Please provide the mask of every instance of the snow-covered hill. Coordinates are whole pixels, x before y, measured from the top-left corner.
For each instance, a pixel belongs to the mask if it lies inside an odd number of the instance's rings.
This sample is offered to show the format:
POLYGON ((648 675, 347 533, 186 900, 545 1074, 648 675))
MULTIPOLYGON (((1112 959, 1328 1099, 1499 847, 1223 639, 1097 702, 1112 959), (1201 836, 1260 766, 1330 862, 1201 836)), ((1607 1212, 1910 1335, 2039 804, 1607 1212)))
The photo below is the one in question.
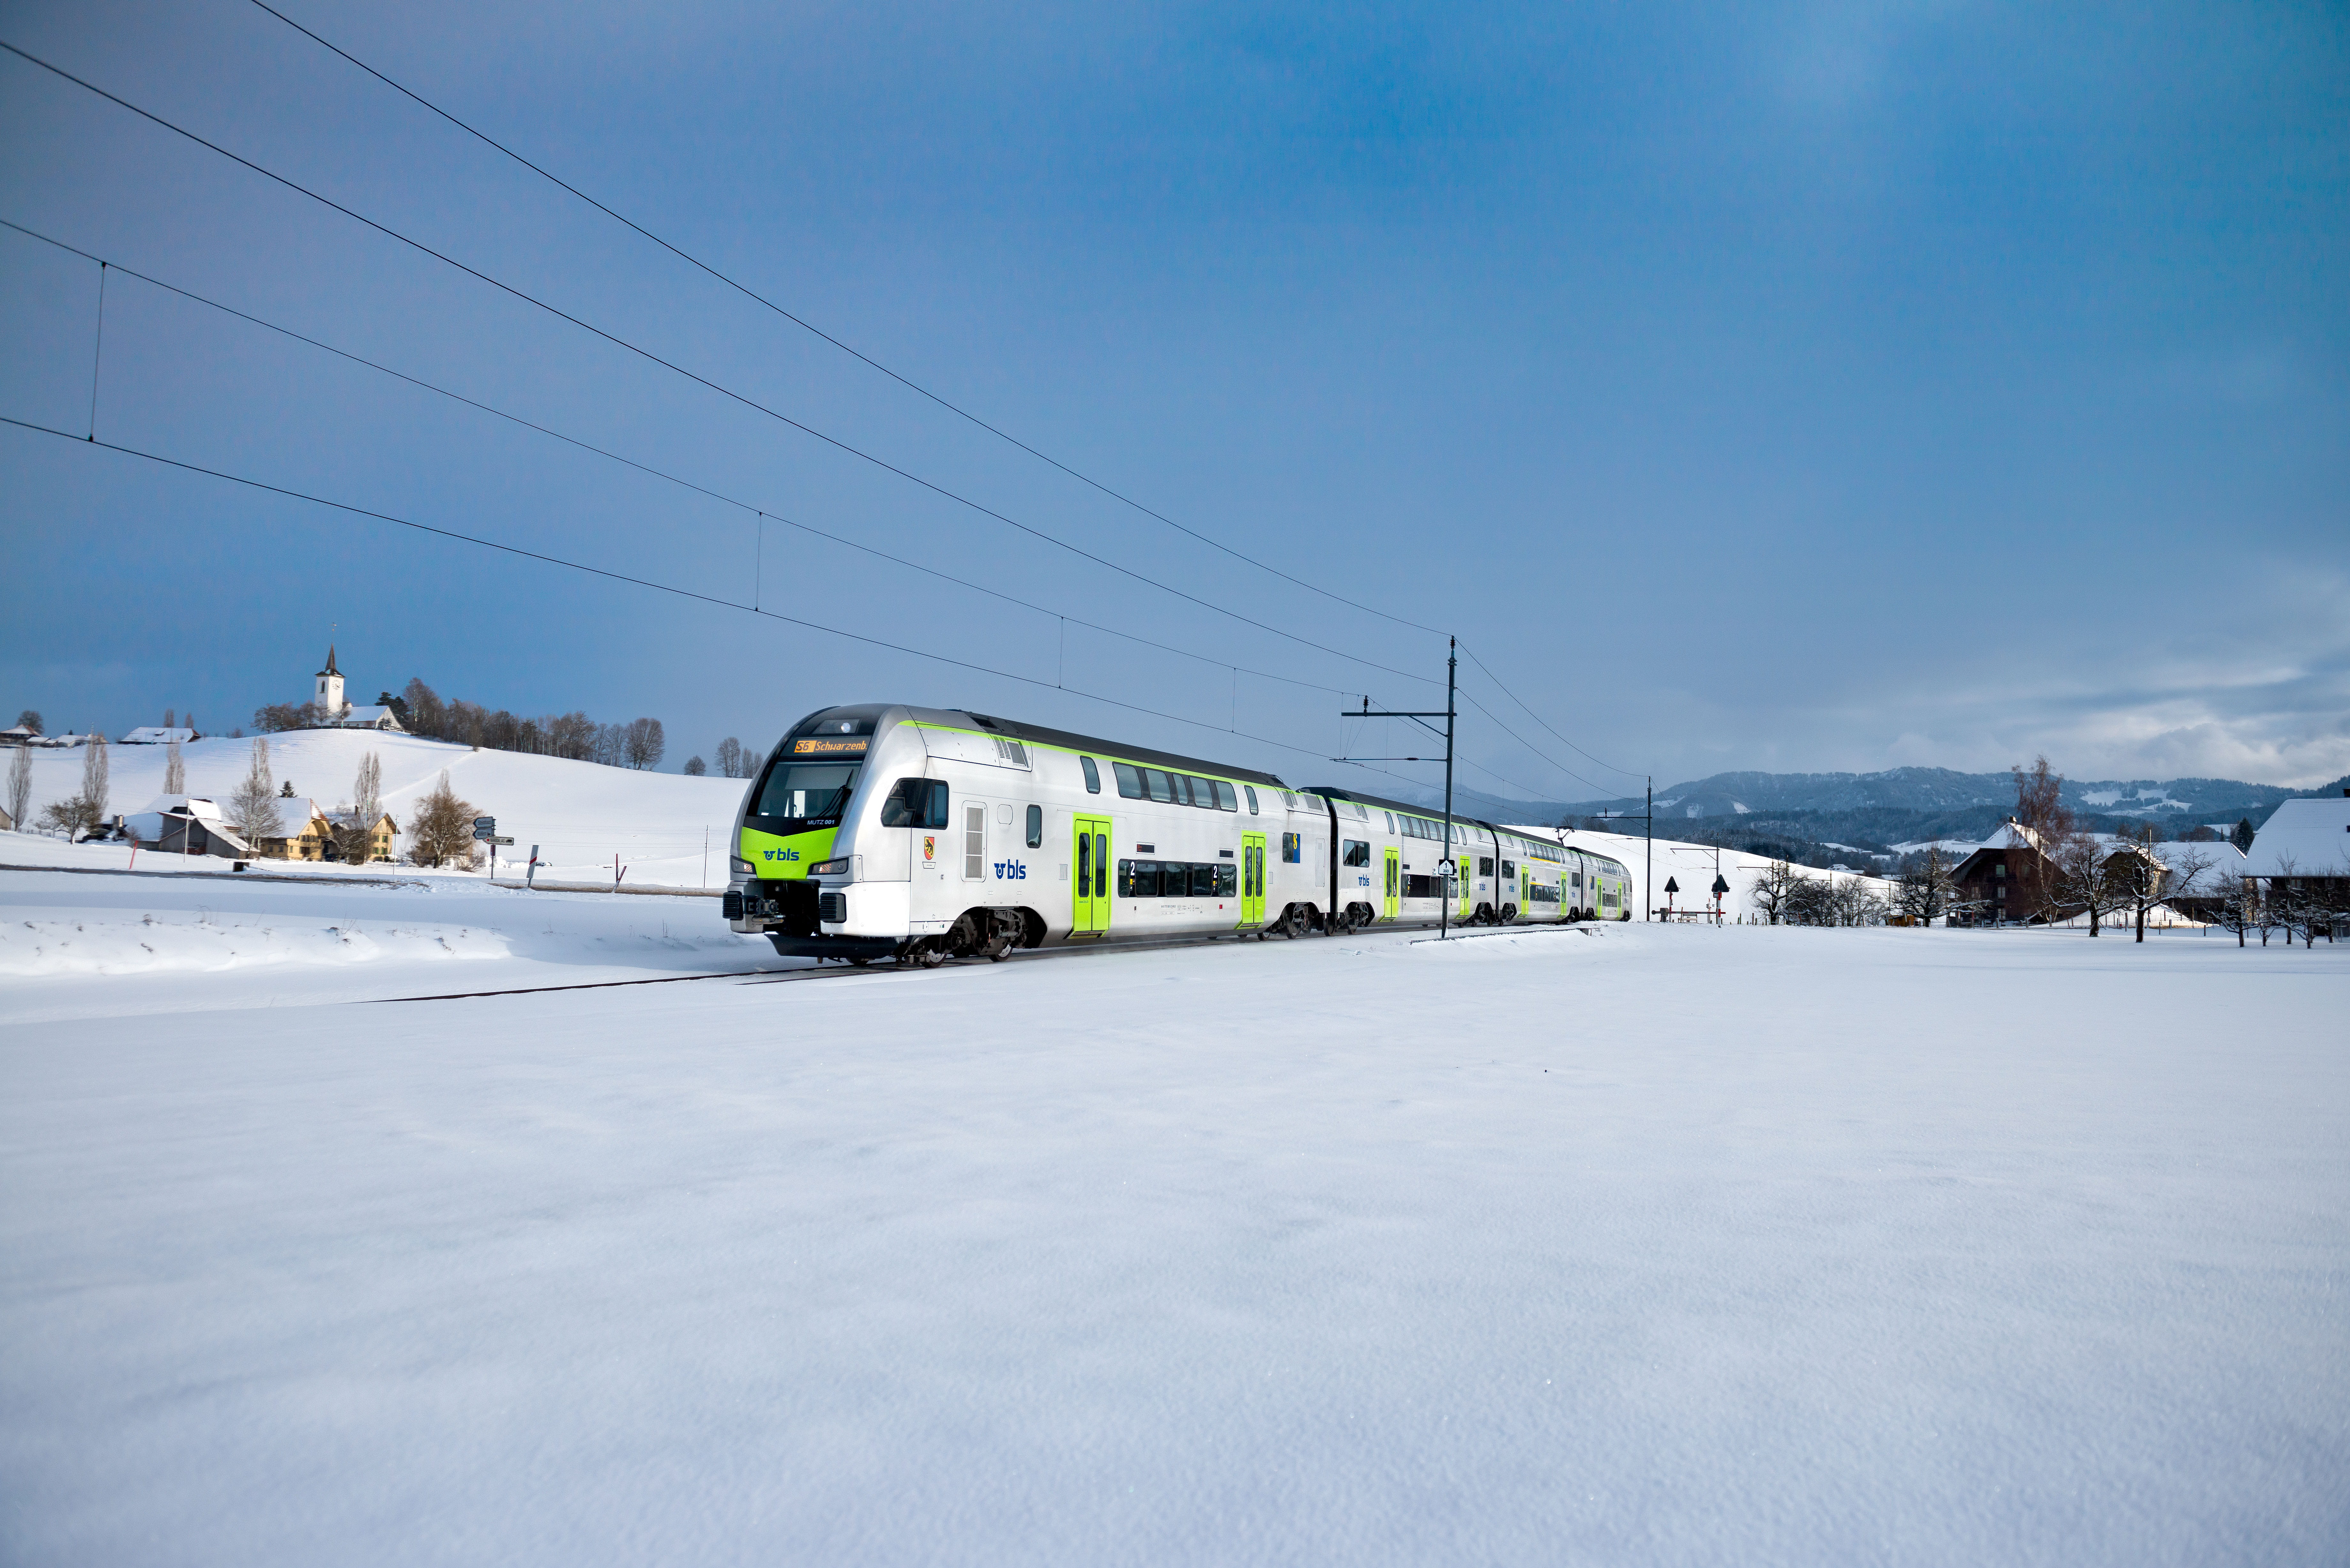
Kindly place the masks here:
MULTIPOLYGON (((616 855, 629 885, 722 886, 725 879, 724 837, 745 787, 742 781, 646 772, 364 732, 307 731, 268 737, 274 777, 329 807, 348 804, 361 756, 372 750, 380 759, 386 807, 401 824, 445 769, 457 794, 517 841, 513 850, 501 850, 500 874, 516 870, 534 843, 541 847, 540 877, 569 881, 611 878, 616 855)), ((252 741, 215 737, 184 746, 187 794, 226 799, 251 764, 252 741)), ((136 812, 162 792, 165 746, 109 747, 110 813, 136 812)), ((78 749, 33 750, 33 811, 80 790, 84 753, 78 749)), ((19 835, 0 840, 0 861, 47 864, 61 843, 19 835)))

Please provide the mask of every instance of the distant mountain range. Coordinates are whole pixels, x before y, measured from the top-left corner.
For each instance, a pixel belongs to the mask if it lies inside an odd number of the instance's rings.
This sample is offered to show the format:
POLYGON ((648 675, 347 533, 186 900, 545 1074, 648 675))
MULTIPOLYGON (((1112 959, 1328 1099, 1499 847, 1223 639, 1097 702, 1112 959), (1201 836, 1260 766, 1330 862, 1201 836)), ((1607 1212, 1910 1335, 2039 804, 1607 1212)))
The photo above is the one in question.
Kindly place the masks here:
MULTIPOLYGON (((2012 775, 1911 767, 1874 773, 1779 774, 1733 771, 1658 790, 1654 805, 1659 835, 1758 849, 1818 864, 1832 863, 1835 851, 1855 849, 1884 855, 1894 846, 1939 839, 1981 840, 2013 809, 2015 792, 2012 775)), ((2338 794, 2350 784, 2345 778, 2310 791, 2222 779, 2064 781, 2062 796, 2087 828, 2107 830, 2150 820, 2170 836, 2199 824, 2262 823, 2283 800, 2338 794)), ((1581 825, 1596 818, 1641 816, 1648 807, 1639 795, 1574 802, 1510 800, 1455 785, 1455 809, 1462 815, 1505 822, 1581 825)), ((1399 783, 1394 794, 1435 805, 1441 795, 1399 783)))
MULTIPOLYGON (((2010 774, 1966 774, 1946 769, 1912 767, 1866 774, 1809 774, 1725 773, 1658 792, 1657 814, 1683 819, 1797 812, 1840 813, 1876 810, 1939 813, 1975 807, 2012 807, 2016 794, 2010 774)), ((2309 791, 2208 777, 2167 780, 2064 781, 2063 798, 2076 813, 2153 818, 2169 823, 2230 820, 2255 814, 2255 823, 2285 799, 2336 793, 2341 783, 2309 791)), ((1638 796, 1566 804, 1564 814, 1590 815, 1642 808, 1638 796)))

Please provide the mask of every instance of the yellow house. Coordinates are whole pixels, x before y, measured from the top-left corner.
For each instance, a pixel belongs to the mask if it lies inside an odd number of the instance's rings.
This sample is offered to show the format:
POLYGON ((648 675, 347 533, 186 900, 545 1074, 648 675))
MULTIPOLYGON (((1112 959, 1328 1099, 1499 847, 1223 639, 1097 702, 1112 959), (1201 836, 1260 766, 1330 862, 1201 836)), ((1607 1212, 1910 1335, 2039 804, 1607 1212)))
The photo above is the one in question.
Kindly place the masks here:
MULTIPOLYGON (((387 813, 381 813, 369 831, 368 859, 389 861, 394 857, 393 842, 398 830, 396 821, 387 813)), ((338 826, 350 826, 350 814, 340 814, 334 820, 338 826)))
MULTIPOLYGON (((348 813, 328 814, 312 798, 281 797, 277 802, 280 824, 287 830, 283 836, 264 837, 255 842, 255 852, 266 857, 317 862, 333 858, 337 851, 336 833, 347 825, 348 813)), ((369 836, 368 860, 391 860, 397 823, 388 813, 380 813, 369 836)))
POLYGON ((257 837, 252 841, 256 854, 271 857, 320 861, 333 844, 333 824, 314 800, 303 797, 280 797, 276 803, 279 823, 286 830, 283 836, 257 837))

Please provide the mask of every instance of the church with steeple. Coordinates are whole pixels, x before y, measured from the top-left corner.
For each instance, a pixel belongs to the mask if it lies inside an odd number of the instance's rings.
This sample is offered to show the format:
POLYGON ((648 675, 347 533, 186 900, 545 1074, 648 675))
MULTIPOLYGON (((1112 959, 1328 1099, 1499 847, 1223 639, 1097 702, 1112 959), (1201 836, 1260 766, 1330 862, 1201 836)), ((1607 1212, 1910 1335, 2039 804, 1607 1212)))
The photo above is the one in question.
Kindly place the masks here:
POLYGON ((345 697, 345 678, 338 668, 336 649, 331 643, 324 669, 317 673, 312 710, 324 727, 363 728, 392 732, 405 732, 395 711, 386 706, 354 707, 345 697))

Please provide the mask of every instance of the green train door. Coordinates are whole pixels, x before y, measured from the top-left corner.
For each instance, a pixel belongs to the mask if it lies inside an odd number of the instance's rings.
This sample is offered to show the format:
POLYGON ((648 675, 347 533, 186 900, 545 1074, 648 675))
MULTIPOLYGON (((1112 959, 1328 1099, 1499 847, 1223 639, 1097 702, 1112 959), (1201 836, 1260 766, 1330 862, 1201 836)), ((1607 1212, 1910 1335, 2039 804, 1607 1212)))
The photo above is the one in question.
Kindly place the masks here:
POLYGON ((1107 930, 1110 919, 1109 855, 1110 824, 1107 818, 1079 815, 1075 818, 1072 935, 1097 935, 1107 930))
POLYGON ((1399 848, 1388 847, 1384 850, 1385 880, 1384 885, 1384 919, 1396 920, 1399 912, 1400 877, 1399 848))
POLYGON ((1263 924, 1265 905, 1264 884, 1266 856, 1266 836, 1260 833, 1244 833, 1243 838, 1241 885, 1242 904, 1241 925, 1245 928, 1260 927, 1263 924))
POLYGON ((1474 886, 1471 877, 1473 863, 1470 857, 1462 856, 1458 862, 1456 884, 1457 893, 1457 909, 1454 918, 1456 922, 1467 920, 1472 912, 1473 906, 1474 886))

